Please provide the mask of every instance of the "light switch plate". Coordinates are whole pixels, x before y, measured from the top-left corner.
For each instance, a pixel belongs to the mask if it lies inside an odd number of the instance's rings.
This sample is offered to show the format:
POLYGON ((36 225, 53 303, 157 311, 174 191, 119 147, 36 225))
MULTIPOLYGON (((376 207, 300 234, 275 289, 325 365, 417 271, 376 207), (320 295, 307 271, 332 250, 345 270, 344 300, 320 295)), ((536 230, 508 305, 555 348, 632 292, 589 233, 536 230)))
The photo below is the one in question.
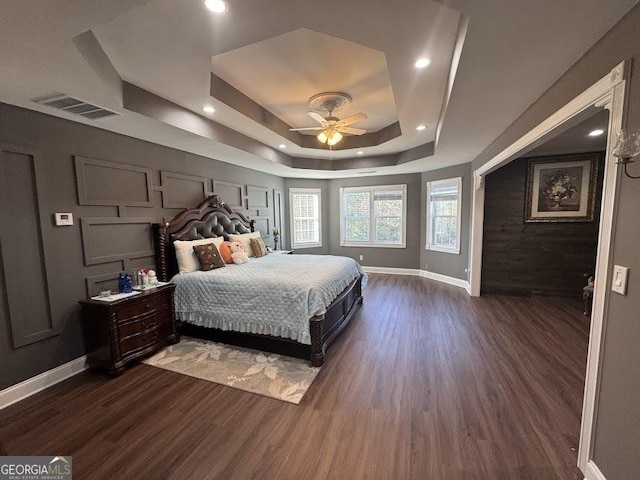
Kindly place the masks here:
POLYGON ((74 224, 73 219, 73 214, 71 213, 55 213, 55 222, 56 226, 70 226, 74 224))
POLYGON ((613 291, 622 295, 626 295, 628 279, 629 268, 616 265, 614 267, 612 283, 612 289, 613 291))

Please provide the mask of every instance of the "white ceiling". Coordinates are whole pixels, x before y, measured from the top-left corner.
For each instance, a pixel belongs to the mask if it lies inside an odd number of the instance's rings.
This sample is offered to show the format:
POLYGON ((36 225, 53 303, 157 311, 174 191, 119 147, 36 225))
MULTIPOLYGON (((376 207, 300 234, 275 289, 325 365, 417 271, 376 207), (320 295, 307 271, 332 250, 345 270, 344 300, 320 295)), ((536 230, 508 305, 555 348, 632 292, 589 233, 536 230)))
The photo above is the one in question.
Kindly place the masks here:
POLYGON ((608 129, 609 119, 609 111, 605 109, 601 109, 581 122, 565 131, 559 132, 559 134, 529 152, 523 156, 530 157, 567 154, 589 152, 606 151, 607 137, 606 133, 608 129), (589 133, 596 130, 603 130, 605 133, 599 136, 590 136, 589 133))
MULTIPOLYGON (((404 134, 386 144, 365 149, 367 155, 378 155, 402 151, 434 140, 443 101, 460 19, 459 12, 431 1, 400 0, 396 3, 380 2, 346 2, 339 0, 326 0, 319 9, 317 3, 276 0, 236 0, 230 2, 229 12, 223 16, 208 15, 201 0, 155 0, 127 15, 122 15, 93 30, 116 69, 125 80, 199 113, 203 104, 212 102, 218 111, 212 118, 267 145, 277 146, 284 141, 280 136, 210 97, 205 69, 211 67, 213 72, 292 126, 316 126, 306 115, 308 97, 324 91, 344 91, 355 99, 351 106, 339 114, 344 116, 362 111, 372 117, 371 125, 362 124, 363 128, 379 129, 399 120, 404 134), (427 56, 432 62, 428 69, 417 71, 411 65, 419 56, 427 56), (414 128, 421 124, 428 125, 427 130, 418 132, 414 128)), ((285 140, 288 154, 306 157, 333 158, 354 157, 355 151, 330 152, 325 149, 302 148, 285 140)))
MULTIPOLYGON (((287 177, 333 178, 354 176, 354 170, 332 172, 294 169, 123 109, 121 93, 85 60, 72 41, 75 36, 92 29, 120 77, 199 114, 202 104, 214 102, 217 110, 212 119, 275 148, 283 140, 276 134, 209 96, 210 58, 304 28, 384 52, 395 104, 404 135, 383 145, 364 148, 366 156, 401 150, 407 145, 426 142, 435 137, 435 126, 430 119, 429 129, 421 134, 409 127, 418 121, 420 112, 432 119, 435 109, 443 125, 434 155, 397 166, 376 168, 376 174, 418 172, 471 161, 502 132, 639 0, 540 0, 493 0, 489 2, 450 0, 440 4, 428 1, 402 0, 387 2, 325 0, 321 6, 308 0, 230 0, 229 14, 215 17, 205 10, 201 0, 50 0, 3 1, 0 28, 0 101, 33 109, 168 146, 287 177), (454 44, 460 18, 470 21, 446 113, 439 110, 443 103, 442 85, 422 91, 419 83, 428 77, 413 69, 412 60, 425 53, 436 57, 454 44), (120 112, 121 116, 94 122, 36 104, 32 100, 63 92, 120 112)), ((449 72, 452 52, 445 64, 432 64, 428 74, 449 72)), ((269 95, 263 92, 258 103, 269 103, 269 95)), ((278 105, 269 107, 286 116, 278 105)))
POLYGON ((382 52, 328 35, 302 28, 225 53, 212 57, 212 72, 293 127, 317 127, 317 123, 305 113, 310 110, 308 99, 321 92, 347 92, 352 98, 352 102, 334 114, 342 118, 361 112, 368 114, 368 118, 356 126, 374 132, 399 120, 387 69, 385 56, 382 52))

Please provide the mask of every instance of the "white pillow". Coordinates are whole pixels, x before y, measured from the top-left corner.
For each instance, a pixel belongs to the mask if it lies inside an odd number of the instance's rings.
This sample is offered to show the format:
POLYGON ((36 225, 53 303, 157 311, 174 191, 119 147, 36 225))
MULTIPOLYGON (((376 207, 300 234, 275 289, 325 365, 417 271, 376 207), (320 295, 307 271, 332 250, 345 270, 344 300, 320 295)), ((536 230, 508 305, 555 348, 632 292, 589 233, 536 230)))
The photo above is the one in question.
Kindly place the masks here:
POLYGON ((224 237, 216 237, 214 238, 207 238, 190 241, 183 241, 177 240, 173 242, 175 250, 177 262, 180 274, 193 272, 200 269, 200 266, 192 246, 214 243, 217 249, 224 241, 224 237))
POLYGON ((249 257, 254 257, 255 255, 252 248, 250 240, 252 238, 260 238, 261 236, 259 231, 254 232, 242 234, 229 234, 229 241, 234 242, 239 242, 243 244, 246 252, 249 257))

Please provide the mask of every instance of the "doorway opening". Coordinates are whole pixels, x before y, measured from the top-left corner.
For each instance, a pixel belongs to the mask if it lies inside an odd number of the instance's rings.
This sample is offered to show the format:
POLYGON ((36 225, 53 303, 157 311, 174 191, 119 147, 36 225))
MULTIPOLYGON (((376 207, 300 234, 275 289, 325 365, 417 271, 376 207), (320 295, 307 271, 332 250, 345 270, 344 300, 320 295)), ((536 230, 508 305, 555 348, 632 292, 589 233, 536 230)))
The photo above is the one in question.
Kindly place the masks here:
POLYGON ((610 152, 616 133, 622 129, 630 68, 630 62, 626 61, 619 64, 605 76, 489 161, 474 171, 474 183, 470 256, 470 288, 472 296, 479 296, 481 291, 482 255, 485 193, 484 188, 486 176, 549 139, 556 127, 564 125, 575 125, 589 115, 589 110, 595 107, 608 109, 610 114, 607 132, 608 146, 605 157, 600 226, 595 273, 595 284, 589 343, 578 456, 578 467, 589 478, 596 478, 598 470, 592 458, 600 375, 600 367, 608 297, 606 287, 611 277, 611 263, 614 219, 616 208, 618 184, 618 171, 615 159, 610 152))
POLYGON ((556 136, 488 175, 485 180, 484 226, 483 231, 481 294, 528 296, 540 295, 566 297, 568 303, 590 315, 591 306, 582 302, 583 294, 592 299, 591 286, 594 280, 599 230, 603 179, 607 144, 608 110, 593 108, 592 115, 571 128, 557 128, 556 136))

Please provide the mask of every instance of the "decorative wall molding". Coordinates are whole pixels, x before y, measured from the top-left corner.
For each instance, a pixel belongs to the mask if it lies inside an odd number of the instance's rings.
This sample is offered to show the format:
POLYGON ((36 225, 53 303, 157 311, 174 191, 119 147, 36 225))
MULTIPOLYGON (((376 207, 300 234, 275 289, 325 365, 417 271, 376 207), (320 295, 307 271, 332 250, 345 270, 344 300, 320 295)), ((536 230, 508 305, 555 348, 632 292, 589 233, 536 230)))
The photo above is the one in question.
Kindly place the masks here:
MULTIPOLYGON (((150 225, 156 221, 152 218, 139 218, 131 217, 127 218, 119 217, 85 217, 81 219, 81 228, 85 261, 85 265, 92 265, 117 261, 127 262, 135 258, 148 257, 153 257, 154 253, 150 225), (130 231, 126 232, 126 236, 123 240, 131 240, 134 238, 145 243, 140 249, 133 251, 113 251, 112 253, 100 252, 97 243, 100 239, 91 231, 97 226, 121 226, 123 225, 146 225, 137 235, 130 231)), ((121 238, 119 233, 109 235, 110 240, 107 244, 109 248, 117 247, 117 242, 113 241, 121 238)))
POLYGON ((87 158, 79 156, 74 157, 79 205, 86 205, 148 207, 153 207, 152 199, 153 183, 151 169, 124 164, 87 158), (123 188, 124 184, 128 188, 123 188))
POLYGON ((103 274, 90 276, 86 277, 87 297, 98 295, 100 291, 106 290, 108 289, 113 291, 117 291, 117 288, 114 290, 115 287, 117 287, 117 281, 120 271, 103 274), (108 286, 103 284, 109 283, 108 282, 112 283, 111 288, 105 288, 108 286))
POLYGON ((243 185, 238 183, 222 181, 213 179, 213 193, 219 196, 232 210, 237 211, 245 210, 244 204, 243 185))
POLYGON ((255 222, 255 229, 269 236, 272 228, 273 212, 271 206, 270 193, 270 189, 266 187, 247 185, 245 201, 248 214, 255 222))
POLYGON ((191 208, 201 202, 213 193, 210 187, 212 181, 208 178, 165 171, 160 171, 162 188, 158 189, 162 192, 162 208, 191 208), (184 187, 180 189, 174 188, 175 184, 180 184, 184 187))
POLYGON ((269 192, 269 188, 260 186, 246 185, 246 210, 253 214, 254 210, 257 216, 268 215, 270 206, 269 192))
POLYGON ((85 355, 76 359, 17 384, 0 391, 0 410, 10 406, 35 394, 67 379, 83 371, 87 368, 85 355))
MULTIPOLYGON (((0 232, 0 257, 2 261, 7 306, 8 322, 11 326, 12 345, 16 348, 41 341, 60 334, 63 324, 53 314, 53 305, 56 299, 52 297, 50 283, 53 276, 45 260, 52 257, 54 253, 50 249, 50 231, 41 227, 43 219, 49 218, 42 180, 41 167, 41 151, 32 148, 0 143, 0 163, 5 155, 16 155, 28 158, 28 172, 16 170, 15 174, 26 173, 24 180, 30 182, 33 191, 23 197, 15 195, 25 203, 22 208, 30 208, 34 210, 20 222, 18 229, 8 229, 4 233, 0 232), (25 239, 24 232, 30 237, 30 241, 35 243, 29 259, 31 271, 25 272, 25 264, 22 260, 25 239), (8 277, 12 278, 11 282, 6 281, 8 277), (29 225, 32 220, 34 224, 29 225)), ((10 158, 7 168, 19 168, 20 162, 10 158)), ((19 181, 16 177, 11 185, 19 181)), ((13 216, 14 212, 4 212, 13 216)), ((10 173, 6 178, 13 178, 10 173)), ((6 191, 12 190, 8 185, 6 191)), ((24 184, 20 189, 27 188, 24 184)))
POLYGON ((280 248, 286 248, 285 242, 286 237, 284 229, 285 221, 285 211, 284 198, 282 190, 274 189, 273 192, 273 199, 274 219, 273 228, 278 228, 280 232, 280 248))

